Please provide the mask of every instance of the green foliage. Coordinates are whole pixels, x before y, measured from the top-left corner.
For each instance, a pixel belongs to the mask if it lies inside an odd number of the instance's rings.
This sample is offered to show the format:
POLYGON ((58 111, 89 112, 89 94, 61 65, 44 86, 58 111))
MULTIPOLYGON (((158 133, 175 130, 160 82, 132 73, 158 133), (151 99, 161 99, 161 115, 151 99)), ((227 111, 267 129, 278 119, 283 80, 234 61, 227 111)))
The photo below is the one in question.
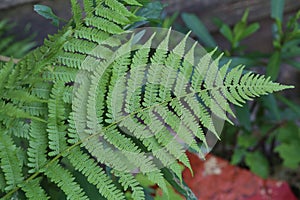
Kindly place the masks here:
POLYGON ((164 23, 163 20, 162 12, 164 8, 166 5, 161 3, 160 1, 145 1, 141 7, 141 8, 136 11, 135 14, 135 15, 140 17, 140 20, 131 25, 128 26, 127 29, 132 29, 143 26, 147 24, 151 26, 160 26, 164 23))
POLYGON ((0 55, 5 56, 9 56, 15 58, 19 58, 23 57, 26 53, 36 45, 35 42, 32 42, 33 36, 31 36, 23 40, 17 41, 15 41, 15 36, 10 33, 11 32, 13 27, 14 27, 14 24, 13 24, 7 20, 0 20, 0 42, 1 40, 0 47, 0 55))
POLYGON ((269 164, 266 158, 259 152, 256 152, 252 153, 247 153, 245 157, 245 163, 249 166, 251 171, 252 171, 256 174, 264 178, 267 178, 269 174, 269 164))
POLYGON ((197 35, 198 38, 205 46, 214 48, 216 45, 217 47, 216 43, 213 38, 209 33, 207 29, 204 24, 200 21, 196 15, 186 13, 182 13, 182 18, 185 23, 189 29, 193 31, 193 33, 197 35))
POLYGON ((29 199, 43 198, 92 199, 93 196, 100 196, 106 199, 146 199, 147 193, 135 175, 138 171, 160 187, 167 197, 170 184, 187 199, 196 199, 182 180, 180 162, 190 168, 183 143, 189 144, 197 152, 202 153, 195 139, 207 144, 202 126, 218 136, 211 114, 232 123, 226 112, 235 117, 229 103, 240 106, 248 100, 263 95, 293 87, 278 84, 261 75, 256 75, 250 72, 242 74, 244 67, 229 68, 230 62, 218 67, 221 56, 211 61, 214 51, 197 58, 195 49, 197 44, 189 46, 187 40, 188 34, 171 48, 172 37, 169 30, 164 34, 153 34, 145 39, 141 33, 125 32, 128 27, 141 20, 140 16, 135 15, 135 11, 141 9, 141 4, 134 0, 107 0, 101 1, 83 0, 83 11, 76 0, 71 0, 73 16, 69 24, 55 35, 50 36, 43 45, 26 56, 17 64, 10 62, 0 66, 1 83, 0 116, 0 197, 8 200, 12 195, 25 196, 29 199), (122 34, 129 35, 131 39, 122 44, 122 34), (150 48, 153 41, 160 41, 157 49, 150 48), (176 140, 170 129, 174 131, 180 140, 176 140), (111 40, 112 36, 117 34, 119 39, 111 40))
POLYGON ((46 18, 46 19, 50 19, 51 20, 53 25, 58 27, 59 25, 60 18, 55 15, 50 7, 44 5, 40 5, 36 4, 35 6, 34 4, 34 11, 35 11, 40 15, 46 18))
POLYGON ((283 17, 284 8, 285 0, 271 0, 271 17, 275 19, 277 19, 281 21, 282 21, 283 17))
MULTIPOLYGON (((168 193, 165 193, 160 190, 156 190, 156 193, 151 194, 155 196, 153 199, 156 200, 173 199, 171 200, 182 200, 182 196, 181 196, 177 193, 176 193, 174 189, 171 185, 167 183, 167 185, 168 193)), ((156 185, 154 184, 150 184, 146 185, 143 186, 147 187, 152 187, 156 185)))
POLYGON ((240 21, 239 21, 234 25, 233 29, 229 29, 231 28, 226 24, 221 21, 216 21, 216 23, 219 27, 220 29, 220 33, 229 41, 231 46, 231 51, 230 49, 231 54, 238 50, 239 45, 241 40, 242 40, 256 32, 259 28, 259 24, 257 23, 247 24, 247 19, 250 11, 246 10, 242 17, 240 21))
POLYGON ((300 149, 300 128, 296 125, 292 123, 290 123, 285 126, 279 129, 278 131, 277 138, 281 143, 281 145, 277 146, 274 150, 279 153, 281 157, 284 161, 284 165, 290 168, 295 169, 300 165, 300 159, 298 153, 300 149))
MULTIPOLYGON (((276 94, 262 97, 254 103, 248 103, 242 107, 235 107, 238 124, 236 128, 225 126, 221 151, 214 152, 231 159, 231 163, 249 167, 255 173, 265 178, 271 173, 280 174, 281 172, 276 170, 281 169, 280 165, 298 170, 299 164, 299 156, 296 155, 299 150, 299 135, 298 126, 299 128, 300 109, 299 105, 290 98, 283 97, 284 94, 276 94), (225 149, 232 149, 228 152, 223 150, 225 149), (281 158, 284 163, 279 163, 281 158), (227 154, 231 154, 230 158, 227 154)), ((247 47, 239 44, 246 37, 255 37, 254 33, 258 30, 259 26, 257 22, 248 25, 247 20, 249 13, 247 9, 241 19, 232 27, 218 19, 213 20, 219 28, 220 33, 230 44, 230 49, 224 49, 225 55, 219 63, 226 63, 229 59, 233 59, 230 67, 240 64, 244 64, 249 70, 254 67, 259 70, 264 70, 267 76, 272 80, 277 80, 280 76, 280 71, 285 63, 299 70, 299 53, 300 31, 299 27, 300 11, 292 16, 284 24, 284 0, 271 0, 271 17, 274 21, 272 29, 274 50, 268 54, 257 51, 244 53, 247 47)), ((209 48, 211 47, 210 42, 215 40, 201 23, 200 20, 193 15, 185 14, 181 16, 189 29, 195 30, 198 36, 205 35, 205 41, 199 40, 209 48)))

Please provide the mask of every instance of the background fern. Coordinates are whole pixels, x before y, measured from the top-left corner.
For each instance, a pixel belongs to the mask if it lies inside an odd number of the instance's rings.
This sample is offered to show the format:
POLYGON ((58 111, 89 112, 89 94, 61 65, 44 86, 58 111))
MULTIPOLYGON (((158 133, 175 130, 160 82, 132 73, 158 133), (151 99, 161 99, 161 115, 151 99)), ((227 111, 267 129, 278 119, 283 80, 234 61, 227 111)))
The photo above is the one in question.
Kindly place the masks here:
MULTIPOLYGON (((211 114, 231 122, 226 112, 235 116, 228 103, 239 105, 257 96, 289 88, 273 82, 263 76, 250 73, 243 74, 243 66, 228 70, 229 63, 218 69, 218 59, 211 61, 213 53, 196 55, 197 44, 188 45, 188 35, 173 43, 171 30, 160 33, 124 32, 127 27, 143 19, 133 13, 143 5, 135 0, 119 1, 115 0, 84 0, 84 11, 76 0, 72 0, 73 19, 57 34, 49 37, 43 46, 35 50, 25 57, 17 64, 9 62, 0 68, 1 91, 0 162, 0 195, 4 200, 12 197, 34 199, 64 198, 71 199, 145 199, 145 192, 135 174, 141 173, 168 193, 166 179, 174 186, 184 185, 181 179, 181 167, 178 161, 190 168, 183 142, 200 154, 201 149, 195 138, 206 144, 204 128, 219 136, 211 114), (152 48, 153 43, 158 44, 156 48, 152 48), (170 176, 178 181, 170 181, 170 176)), ((189 199, 194 198, 190 193, 180 191, 189 199)))
MULTIPOLYGON (((0 50, 0 54, 3 56, 11 56, 15 58, 20 58, 24 56, 31 49, 36 45, 35 42, 32 42, 34 35, 32 35, 27 38, 23 40, 17 41, 15 41, 16 36, 10 33, 12 28, 16 25, 9 21, 4 19, 5 20, 0 20, 0 37, 1 41, 0 50)), ((23 31, 28 32, 28 29, 23 31)))

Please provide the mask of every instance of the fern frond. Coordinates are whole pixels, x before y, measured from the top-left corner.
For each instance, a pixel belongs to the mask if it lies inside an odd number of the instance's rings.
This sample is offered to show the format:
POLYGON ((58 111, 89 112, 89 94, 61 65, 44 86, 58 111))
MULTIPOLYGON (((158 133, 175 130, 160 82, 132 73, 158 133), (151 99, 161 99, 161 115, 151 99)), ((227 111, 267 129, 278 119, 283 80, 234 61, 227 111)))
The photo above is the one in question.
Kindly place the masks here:
POLYGON ((73 19, 76 25, 79 26, 81 24, 82 20, 82 11, 80 5, 79 5, 77 0, 71 0, 71 5, 72 9, 73 19))
POLYGON ((165 38, 162 41, 158 46, 154 54, 150 59, 151 64, 149 68, 148 75, 148 77, 145 92, 145 97, 143 101, 143 106, 146 107, 152 106, 156 101, 156 97, 158 93, 159 89, 158 85, 159 85, 161 78, 161 68, 157 66, 163 66, 163 65, 167 56, 168 50, 170 31, 169 31, 165 38))
POLYGON ((73 93, 73 87, 70 87, 66 86, 63 91, 63 99, 64 103, 70 104, 72 103, 73 93))
POLYGON ((199 60, 200 61, 195 61, 196 63, 196 67, 194 68, 194 72, 192 78, 191 84, 192 88, 198 88, 202 85, 210 65, 211 59, 212 54, 217 50, 215 50, 210 53, 208 53, 202 56, 199 60))
POLYGON ((152 172, 146 173, 147 178, 152 182, 157 184, 163 191, 164 192, 167 194, 168 194, 168 191, 166 183, 162 173, 159 171, 156 171, 152 172))
MULTIPOLYGON (((68 129, 68 138, 67 142, 72 145, 79 142, 80 140, 80 138, 77 130, 78 126, 78 125, 79 124, 75 123, 74 116, 75 115, 72 111, 69 116, 68 123, 69 124, 68 129)), ((80 129, 82 129, 81 127, 80 129)))
POLYGON ((29 133, 30 125, 26 120, 20 119, 12 119, 2 123, 6 124, 7 132, 10 135, 17 136, 15 137, 27 139, 29 138, 29 133))
POLYGON ((5 178, 6 184, 5 191, 9 191, 14 188, 24 180, 24 178, 22 172, 22 162, 18 156, 18 152, 19 150, 14 143, 11 137, 6 133, 2 130, 1 129, 0 140, 0 158, 1 168, 5 178))
POLYGON ((85 40, 80 40, 76 38, 72 38, 64 47, 64 50, 69 52, 85 54, 89 54, 91 52, 95 49, 97 45, 93 42, 92 42, 85 40))
POLYGON ((7 62, 0 70, 0 90, 2 95, 3 91, 2 93, 4 86, 8 87, 11 85, 6 86, 7 78, 9 76, 14 65, 13 62, 7 62))
POLYGON ((103 5, 98 5, 95 10, 95 14, 100 17, 102 17, 108 20, 111 20, 120 25, 126 25, 130 23, 130 20, 125 17, 120 13, 116 11, 110 9, 102 6, 103 5))
MULTIPOLYGON (((114 107, 121 108, 122 105, 116 105, 123 102, 114 102, 113 95, 117 93, 121 94, 119 95, 123 95, 125 94, 121 93, 125 91, 121 90, 125 88, 121 85, 126 84, 124 79, 124 75, 128 69, 128 65, 129 65, 131 61, 130 57, 130 53, 125 53, 127 54, 123 55, 116 60, 112 65, 112 75, 110 79, 109 90, 108 89, 107 99, 107 103, 108 111, 106 115, 109 118, 105 120, 108 122, 117 121, 118 117, 113 110, 114 107), (120 87, 116 86, 117 82, 120 87)), ((94 77, 97 78, 99 77, 94 77)))
POLYGON ((30 119, 46 123, 46 121, 40 118, 32 116, 28 113, 24 111, 24 110, 17 107, 13 105, 8 103, 9 104, 3 103, 5 102, 0 102, 0 113, 9 117, 15 118, 30 119))
POLYGON ((136 16, 132 13, 120 2, 116 0, 104 0, 105 4, 113 10, 117 12, 126 17, 131 17, 136 18, 136 16))
MULTIPOLYGON (((169 135, 169 133, 167 132, 160 132, 161 129, 164 128, 159 120, 152 118, 152 124, 149 124, 149 127, 142 125, 139 124, 139 122, 133 119, 127 118, 125 121, 125 119, 121 122, 119 126, 125 128, 129 130, 131 134, 140 139, 145 147, 146 147, 148 151, 152 152, 153 156, 154 156, 161 162, 163 166, 168 166, 175 161, 176 161, 176 157, 173 156, 172 153, 176 155, 178 154, 174 152, 178 151, 177 150, 172 148, 172 147, 176 146, 176 148, 180 148, 181 149, 182 148, 175 143, 172 143, 169 139, 169 142, 163 135, 163 133, 167 134, 165 135, 169 135), (156 128, 156 131, 155 129, 149 130, 150 126, 152 128, 156 128), (155 123, 156 127, 152 127, 155 123), (160 126, 157 125, 159 124, 160 126)), ((141 170, 141 172, 147 172, 142 170, 141 170)))
POLYGON ((138 146, 135 145, 130 139, 125 137, 119 133, 116 129, 116 127, 112 127, 105 131, 105 137, 109 142, 126 156, 129 162, 127 164, 128 166, 132 165, 133 168, 129 170, 134 170, 134 168, 138 168, 141 172, 152 171, 158 170, 157 169, 157 167, 152 163, 152 159, 148 157, 143 153, 139 150, 138 146))
POLYGON ((140 4, 139 1, 133 0, 132 0, 123 0, 126 4, 134 6, 142 6, 141 2, 140 4))
POLYGON ((86 18, 85 21, 86 26, 92 26, 98 29, 111 34, 115 34, 122 33, 123 31, 123 29, 119 26, 112 22, 102 18, 92 17, 88 18, 86 18))
POLYGON ((203 126, 216 135, 217 135, 217 133, 214 126, 211 116, 208 109, 206 108, 201 104, 200 105, 198 101, 195 96, 190 98, 186 97, 184 100, 189 106, 190 109, 192 109, 196 117, 197 116, 203 126))
POLYGON ((62 167, 56 162, 46 167, 43 173, 54 183, 66 194, 67 198, 67 199, 82 200, 87 200, 88 198, 83 190, 77 182, 75 182, 75 179, 70 172, 62 167))
POLYGON ((30 173, 34 173, 39 171, 46 164, 47 160, 46 156, 47 152, 48 141, 46 129, 47 127, 44 123, 36 122, 32 121, 34 122, 31 122, 31 126, 29 136, 30 134, 29 141, 29 147, 27 152, 28 156, 28 164, 27 164, 30 169, 28 172, 30 173))
POLYGON ((23 187, 22 185, 22 189, 25 193, 25 197, 26 196, 28 200, 45 200, 49 199, 49 198, 44 190, 40 186, 40 182, 41 180, 39 178, 28 181, 23 187))
POLYGON ((46 83, 44 82, 40 82, 36 84, 35 84, 32 90, 32 94, 42 99, 49 99, 50 95, 51 88, 51 84, 46 83))
POLYGON ((144 200, 145 198, 145 194, 142 187, 141 187, 139 183, 132 174, 128 173, 120 172, 114 170, 113 174, 114 173, 119 178, 118 182, 119 181, 123 187, 125 191, 130 188, 132 191, 132 196, 131 194, 132 199, 137 200, 144 200))
POLYGON ((15 101, 26 102, 47 102, 44 100, 40 99, 37 97, 31 94, 24 90, 26 89, 23 89, 22 91, 22 87, 20 90, 17 90, 9 91, 6 93, 4 98, 11 99, 15 101))
POLYGON ((122 152, 119 152, 119 154, 116 154, 114 147, 110 145, 110 144, 106 142, 100 137, 99 140, 90 140, 86 142, 83 143, 85 147, 91 154, 92 156, 96 157, 98 162, 102 163, 106 163, 106 165, 112 168, 117 169, 121 171, 127 171, 129 170, 131 166, 125 165, 124 164, 124 163, 128 163, 128 159, 124 156, 122 152), (101 140, 101 142, 98 141, 101 140))
POLYGON ((48 122, 47 129, 49 141, 49 147, 51 151, 48 153, 50 156, 54 156, 58 154, 64 150, 67 146, 66 141, 66 126, 64 120, 66 120, 64 103, 62 98, 63 92, 63 88, 65 87, 63 82, 56 82, 52 89, 52 93, 50 94, 50 98, 48 106, 49 111, 48 118, 48 122))
POLYGON ((78 148, 77 148, 73 150, 72 149, 73 153, 68 155, 68 158, 72 164, 75 168, 77 170, 87 177, 87 181, 91 184, 95 185, 99 191, 103 196, 109 200, 120 199, 125 199, 125 197, 121 190, 120 190, 114 185, 112 181, 106 174, 97 164, 90 156, 84 153, 78 148))
POLYGON ((130 75, 128 78, 126 92, 125 107, 125 111, 129 113, 134 112, 142 107, 140 100, 143 92, 142 86, 143 87, 147 70, 148 59, 151 45, 154 34, 153 34, 148 41, 139 48, 135 53, 132 59, 132 62, 130 68, 130 75))
POLYGON ((0 195, 2 191, 3 192, 6 190, 4 190, 6 186, 6 181, 3 173, 1 167, 0 170, 0 195))
POLYGON ((169 112, 169 111, 163 108, 159 108, 162 110, 160 112, 165 120, 165 123, 169 125, 172 129, 176 135, 174 136, 178 142, 182 142, 181 141, 185 144, 189 145, 192 148, 198 151, 200 151, 200 150, 195 140, 194 139, 194 135, 188 128, 181 120, 180 118, 176 116, 173 112, 169 112))
POLYGON ((80 69, 82 62, 85 58, 85 55, 71 53, 67 52, 65 52, 61 53, 58 57, 58 62, 59 62, 66 66, 70 68, 73 68, 80 69))
POLYGON ((32 77, 39 77, 39 74, 45 66, 52 64, 56 58, 58 54, 62 53, 61 50, 63 46, 67 41, 68 36, 73 32, 69 29, 66 28, 61 31, 59 31, 56 35, 50 36, 48 40, 45 41, 43 46, 36 49, 31 53, 26 56, 17 64, 15 68, 10 75, 8 79, 8 84, 13 85, 34 84, 28 80, 32 81, 32 77))
POLYGON ((103 31, 96 29, 94 29, 86 27, 82 27, 82 28, 75 30, 74 36, 77 38, 85 39, 90 41, 97 42, 95 43, 100 44, 107 39, 110 35, 107 33, 103 31))
POLYGON ((26 112, 33 116, 43 116, 43 118, 46 114, 47 116, 47 108, 46 104, 35 102, 31 102, 33 103, 29 103, 23 106, 23 108, 25 111, 26 112))
MULTIPOLYGON (((76 76, 78 72, 77 69, 69 68, 67 68, 63 66, 58 66, 51 70, 47 71, 44 73, 43 74, 43 78, 47 81, 52 81, 56 80, 66 82, 66 83, 74 81, 76 76)), ((48 90, 48 92, 50 91, 52 90, 48 90)))
POLYGON ((85 0, 84 2, 83 0, 84 10, 87 16, 92 16, 93 14, 94 8, 93 4, 94 4, 93 0, 85 0))

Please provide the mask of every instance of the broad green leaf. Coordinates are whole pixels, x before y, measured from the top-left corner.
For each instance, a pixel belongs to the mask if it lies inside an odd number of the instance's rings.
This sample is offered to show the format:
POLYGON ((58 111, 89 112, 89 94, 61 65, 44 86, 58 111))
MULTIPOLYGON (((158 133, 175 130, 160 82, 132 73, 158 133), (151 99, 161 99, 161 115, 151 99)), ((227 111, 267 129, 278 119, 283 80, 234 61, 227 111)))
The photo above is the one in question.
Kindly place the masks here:
POLYGON ((257 31, 260 27, 259 23, 252 23, 254 24, 250 24, 243 32, 241 36, 241 39, 243 39, 251 35, 257 31))
POLYGON ((244 148, 248 148, 252 146, 257 142, 257 138, 256 138, 252 135, 245 133, 244 133, 238 136, 238 144, 239 146, 244 148))
POLYGON ((142 174, 137 174, 136 177, 135 177, 140 184, 141 186, 145 187, 149 187, 155 185, 155 183, 151 181, 147 178, 148 177, 142 174))
POLYGON ((290 143, 294 141, 295 140, 300 140, 300 130, 298 126, 294 123, 292 122, 290 122, 278 130, 277 136, 277 140, 278 140, 283 143, 290 143))
POLYGON ((249 13, 249 9, 246 9, 242 17, 241 22, 242 22, 246 23, 247 21, 247 20, 249 13))
POLYGON ((227 24, 223 24, 221 27, 220 31, 221 33, 228 41, 233 42, 233 34, 230 28, 227 24))
POLYGON ((156 24, 160 24, 162 19, 161 16, 162 16, 162 12, 165 6, 165 5, 158 1, 148 2, 149 1, 141 3, 144 5, 144 6, 138 10, 135 14, 137 17, 138 15, 140 21, 138 21, 132 24, 125 27, 125 29, 132 29, 140 27, 150 22, 152 22, 156 24))
POLYGON ((184 22, 189 29, 193 31, 193 33, 197 36, 200 41, 204 43, 207 47, 216 47, 217 45, 215 41, 205 26, 196 15, 192 14, 184 13, 181 15, 184 22))
POLYGON ((240 42, 238 41, 242 40, 242 36, 244 31, 246 27, 246 23, 241 21, 239 22, 235 25, 233 30, 234 40, 235 43, 240 42))
POLYGON ((234 37, 234 48, 236 48, 238 42, 244 38, 242 37, 247 25, 247 19, 249 14, 249 10, 247 8, 243 15, 241 20, 235 25, 233 29, 234 37))
POLYGON ((221 19, 217 17, 213 17, 212 20, 212 21, 220 30, 221 27, 224 23, 221 19))
POLYGON ((300 162, 300 158, 299 154, 300 150, 300 128, 295 123, 291 122, 290 122, 278 130, 277 139, 280 143, 275 149, 276 152, 278 152, 283 161, 284 166, 295 169, 299 166, 300 162))
POLYGON ((170 28, 175 21, 179 15, 179 12, 175 12, 174 14, 169 17, 165 18, 162 25, 163 28, 170 28))
POLYGON ((278 20, 282 21, 284 9, 285 0, 271 0, 271 17, 275 19, 280 19, 278 20))
MULTIPOLYGON (((278 38, 281 38, 282 36, 282 21, 284 9, 285 0, 271 0, 271 18, 275 19, 275 24, 273 24, 272 29, 272 30, 274 34, 274 38, 276 38, 277 39, 276 41, 278 42, 278 38)), ((273 46, 277 47, 275 46, 281 45, 277 43, 278 44, 273 46)))
POLYGON ((243 157, 246 153, 246 150, 243 148, 238 148, 234 150, 234 153, 231 158, 231 162, 230 163, 234 165, 236 165, 242 161, 243 157))
POLYGON ((300 117, 300 107, 299 105, 295 103, 280 95, 275 96, 283 103, 285 104, 300 117))
POLYGON ((285 143, 280 145, 277 147, 276 147, 275 151, 279 153, 281 158, 284 160, 283 165, 290 168, 295 169, 300 166, 300 158, 299 154, 300 150, 300 142, 298 141, 293 141, 292 143, 288 144, 285 143))
POLYGON ((168 199, 173 200, 182 200, 182 196, 181 196, 175 192, 175 191, 170 184, 167 184, 167 187, 169 196, 166 195, 166 193, 162 193, 162 195, 156 194, 156 197, 155 195, 154 200, 164 200, 168 199))
POLYGON ((280 111, 276 100, 274 96, 274 95, 271 94, 271 95, 261 97, 261 98, 263 102, 264 107, 269 110, 270 113, 272 117, 273 118, 278 121, 281 119, 280 111))
POLYGON ((275 51, 271 57, 269 61, 269 63, 267 67, 266 74, 266 75, 271 77, 271 80, 276 80, 279 74, 280 67, 281 61, 281 55, 280 51, 275 51))
POLYGON ((261 153, 256 151, 257 152, 251 153, 247 153, 245 159, 246 164, 249 166, 251 171, 257 175, 263 178, 267 178, 269 174, 269 164, 267 160, 261 153))
POLYGON ((172 172, 169 169, 163 168, 162 171, 166 180, 171 184, 176 191, 183 195, 186 199, 187 200, 197 200, 197 198, 193 192, 191 190, 185 183, 184 180, 181 184, 179 178, 172 172))
POLYGON ((34 11, 35 11, 40 15, 47 19, 48 19, 52 20, 52 24, 58 27, 59 25, 60 18, 55 15, 50 7, 43 5, 42 5, 36 4, 38 5, 34 5, 34 11))
POLYGON ((299 31, 299 35, 297 36, 298 33, 293 34, 291 33, 287 33, 285 37, 290 39, 285 39, 288 41, 285 41, 283 45, 281 50, 282 52, 282 57, 286 63, 295 57, 296 57, 300 54, 300 50, 299 46, 300 42, 300 28, 299 31), (292 37, 296 36, 295 37, 295 38, 292 37))
POLYGON ((300 70, 300 62, 299 62, 292 60, 288 60, 287 63, 293 67, 300 70))
POLYGON ((147 3, 146 5, 137 11, 136 15, 139 16, 140 16, 150 21, 153 20, 159 20, 161 19, 161 15, 163 8, 164 10, 165 5, 158 1, 154 1, 154 2, 147 3))
POLYGON ((235 106, 236 114, 236 116, 238 120, 240 125, 246 129, 248 131, 252 130, 251 129, 250 112, 248 103, 247 105, 246 103, 243 107, 235 106))

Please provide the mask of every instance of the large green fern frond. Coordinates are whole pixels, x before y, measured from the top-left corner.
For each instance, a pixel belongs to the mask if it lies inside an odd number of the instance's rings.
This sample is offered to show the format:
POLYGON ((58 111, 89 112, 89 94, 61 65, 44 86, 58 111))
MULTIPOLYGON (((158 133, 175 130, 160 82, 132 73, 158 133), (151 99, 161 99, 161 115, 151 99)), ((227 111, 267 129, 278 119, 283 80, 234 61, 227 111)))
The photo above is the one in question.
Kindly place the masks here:
POLYGON ((192 169, 185 152, 189 147, 201 154, 204 149, 209 149, 209 143, 205 140, 209 131, 219 138, 219 133, 215 118, 230 122, 234 114, 229 104, 239 105, 258 96, 290 88, 271 81, 263 76, 250 73, 243 74, 243 67, 237 67, 229 70, 229 63, 219 67, 220 55, 217 59, 211 60, 215 51, 207 53, 195 43, 190 41, 188 35, 177 36, 171 30, 148 30, 124 31, 132 24, 141 19, 133 13, 143 5, 135 0, 83 0, 83 11, 77 0, 71 0, 73 15, 72 19, 63 30, 46 40, 44 45, 27 55, 16 65, 11 62, 0 66, 0 89, 1 93, 0 104, 0 160, 1 164, 0 175, 0 194, 5 200, 14 195, 22 195, 30 199, 47 199, 53 197, 53 191, 62 191, 67 199, 91 199, 93 194, 83 188, 89 187, 100 196, 106 199, 116 200, 129 198, 140 199, 145 199, 144 189, 135 177, 135 173, 142 173, 166 192, 168 191, 165 180, 166 170, 181 179, 181 163, 192 169))

